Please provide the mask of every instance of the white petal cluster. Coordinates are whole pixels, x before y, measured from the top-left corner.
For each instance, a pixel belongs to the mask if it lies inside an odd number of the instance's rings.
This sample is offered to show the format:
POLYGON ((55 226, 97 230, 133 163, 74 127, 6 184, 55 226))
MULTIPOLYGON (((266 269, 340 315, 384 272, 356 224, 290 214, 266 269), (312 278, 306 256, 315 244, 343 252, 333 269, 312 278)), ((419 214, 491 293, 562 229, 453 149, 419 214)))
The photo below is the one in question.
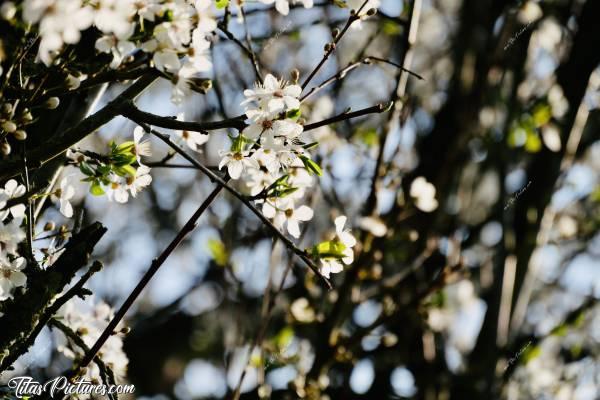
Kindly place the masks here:
POLYGON ((18 184, 16 180, 12 179, 5 183, 4 188, 0 188, 0 301, 4 301, 13 297, 13 293, 16 288, 25 286, 27 279, 26 275, 22 271, 26 265, 26 260, 18 255, 18 246, 25 238, 25 233, 21 226, 22 221, 25 215, 26 208, 24 204, 16 204, 9 207, 7 202, 13 199, 16 199, 24 195, 26 191, 24 185, 18 184))
POLYGON ((350 265, 354 260, 354 253, 352 249, 356 243, 355 237, 351 234, 349 229, 343 229, 347 221, 347 216, 339 216, 334 221, 336 228, 336 240, 345 246, 343 252, 344 257, 340 259, 333 257, 325 257, 321 258, 321 266, 320 270, 323 276, 329 278, 331 273, 340 273, 343 269, 343 264, 350 265))
MULTIPOLYGON (((101 301, 93 305, 93 297, 89 297, 87 300, 73 299, 59 310, 59 315, 63 323, 76 332, 88 347, 92 347, 114 315, 113 311, 110 306, 101 301)), ((127 372, 128 359, 123 350, 123 341, 121 335, 116 334, 110 336, 100 350, 99 354, 102 360, 113 372, 117 381, 121 383, 127 372)), ((83 356, 83 352, 77 345, 68 341, 57 349, 67 357, 73 359, 78 359, 83 356)), ((93 382, 101 382, 100 372, 94 362, 88 366, 84 379, 93 382)), ((121 329, 118 325, 117 331, 121 329)))
POLYGON ((249 89, 244 92, 246 99, 242 104, 245 108, 249 124, 235 141, 231 149, 221 152, 220 170, 226 167, 231 180, 243 179, 252 196, 256 196, 263 193, 281 178, 287 176, 287 185, 294 189, 284 196, 261 198, 256 202, 262 203, 262 212, 272 220, 276 228, 285 229, 292 236, 296 238, 300 236, 299 223, 311 220, 314 212, 310 207, 300 204, 305 195, 306 189, 313 184, 313 179, 307 171, 301 157, 310 157, 301 144, 302 126, 289 114, 299 112, 301 87, 278 79, 269 73, 262 84, 257 83, 253 89, 249 89))
POLYGON ((40 36, 38 59, 49 67, 65 46, 76 44, 81 40, 82 32, 93 26, 101 32, 101 36, 96 40, 95 47, 97 51, 112 55, 111 68, 118 68, 124 60, 138 50, 151 53, 154 66, 161 71, 171 74, 175 83, 172 100, 179 104, 190 91, 189 81, 198 73, 209 71, 212 67, 208 54, 210 47, 209 34, 216 29, 217 25, 212 13, 212 0, 26 0, 23 4, 23 18, 26 23, 36 25, 40 36))

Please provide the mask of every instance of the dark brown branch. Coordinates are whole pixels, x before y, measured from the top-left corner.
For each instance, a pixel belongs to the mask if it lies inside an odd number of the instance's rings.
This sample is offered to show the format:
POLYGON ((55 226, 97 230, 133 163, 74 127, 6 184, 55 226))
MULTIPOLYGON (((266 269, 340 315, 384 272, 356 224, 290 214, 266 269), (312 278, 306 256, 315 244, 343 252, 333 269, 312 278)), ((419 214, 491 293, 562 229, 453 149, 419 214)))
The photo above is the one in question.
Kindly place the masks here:
POLYGON ((304 126, 304 132, 316 129, 320 127, 343 121, 371 114, 378 114, 386 112, 393 106, 393 103, 383 103, 370 107, 353 112, 345 112, 333 117, 317 122, 310 124, 304 126))
POLYGON ((185 130, 206 133, 206 131, 221 129, 232 128, 241 131, 247 126, 245 122, 246 116, 242 115, 229 119, 220 121, 202 122, 202 123, 182 121, 178 120, 174 117, 168 117, 160 116, 140 110, 132 103, 129 102, 120 106, 120 113, 127 118, 136 121, 168 129, 179 130, 185 130))

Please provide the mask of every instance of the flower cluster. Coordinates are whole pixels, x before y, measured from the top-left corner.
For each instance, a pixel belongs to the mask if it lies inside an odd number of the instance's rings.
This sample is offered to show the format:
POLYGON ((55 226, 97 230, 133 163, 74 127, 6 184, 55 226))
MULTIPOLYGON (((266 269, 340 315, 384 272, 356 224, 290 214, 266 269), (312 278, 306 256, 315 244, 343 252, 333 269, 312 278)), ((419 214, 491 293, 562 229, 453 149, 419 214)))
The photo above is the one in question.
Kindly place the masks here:
MULTIPOLYGON (((79 43, 84 32, 94 26, 100 33, 94 44, 97 51, 111 55, 110 67, 117 68, 127 61, 130 56, 142 52, 149 53, 155 67, 165 73, 170 75, 176 84, 173 91, 173 101, 177 103, 191 90, 196 73, 209 71, 212 67, 208 55, 210 46, 209 33, 216 29, 216 22, 212 15, 212 0, 207 0, 25 0, 22 6, 22 18, 24 22, 33 26, 40 35, 37 59, 49 67, 58 59, 65 46, 79 43)), ((3 7, 3 18, 15 21, 20 9, 12 2, 7 2, 3 7)))
POLYGON ((121 203, 127 203, 129 196, 136 197, 138 193, 150 184, 152 180, 150 173, 150 168, 143 164, 142 157, 151 156, 151 150, 149 141, 143 139, 144 133, 142 127, 135 127, 133 141, 124 142, 118 145, 114 141, 109 144, 110 152, 106 155, 101 155, 96 153, 84 151, 69 151, 67 155, 86 177, 82 181, 90 183, 90 193, 97 196, 106 194, 109 200, 121 203))
MULTIPOLYGON (((92 347, 114 315, 113 311, 110 306, 101 301, 93 305, 93 296, 84 301, 77 299, 68 302, 60 309, 58 315, 61 321, 80 337, 88 348, 92 347)), ((128 359, 123 350, 123 344, 122 335, 115 334, 110 336, 99 352, 100 357, 106 366, 111 369, 117 382, 122 382, 126 375, 128 363, 128 359)), ((81 348, 67 338, 67 342, 58 348, 68 359, 79 360, 85 355, 81 348)), ((91 363, 87 368, 83 379, 100 384, 102 375, 96 363, 91 363)), ((123 332, 123 327, 118 325, 117 332, 123 332)))
MULTIPOLYGON (((318 146, 315 142, 305 143, 304 128, 300 120, 301 115, 299 98, 302 90, 299 85, 279 80, 269 73, 262 84, 257 83, 254 88, 244 91, 246 99, 242 102, 249 124, 238 137, 233 138, 231 148, 221 152, 220 170, 226 167, 231 179, 244 181, 251 197, 262 206, 263 215, 272 220, 274 226, 279 229, 284 229, 294 238, 300 238, 300 223, 310 221, 315 213, 308 205, 302 203, 305 199, 307 191, 314 183, 314 175, 321 175, 321 167, 310 158, 308 150, 318 146)), ((340 217, 335 221, 337 236, 334 240, 321 243, 313 247, 311 255, 322 262, 321 272, 325 276, 343 271, 342 263, 348 264, 353 261, 352 247, 356 242, 349 232, 342 230, 347 217, 340 217)))
MULTIPOLYGON (((5 132, 7 136, 9 135, 18 141, 24 141, 27 137, 25 126, 33 123, 33 117, 28 107, 17 110, 14 102, 5 101, 0 104, 0 129, 5 132)), ((5 138, 1 140, 0 150, 4 156, 11 153, 11 147, 5 138)))
POLYGON ((17 199, 25 194, 25 187, 19 184, 14 180, 10 180, 6 183, 4 188, 0 188, 0 302, 13 297, 14 289, 25 286, 27 279, 26 275, 22 271, 26 264, 25 259, 18 254, 18 246, 25 238, 25 233, 20 226, 25 215, 25 206, 22 204, 8 205, 9 200, 17 199))
POLYGON ((310 160, 301 137, 303 126, 298 122, 301 90, 300 86, 276 79, 272 74, 265 77, 264 84, 256 84, 255 88, 244 92, 246 99, 242 104, 246 107, 246 115, 250 122, 240 135, 234 139, 230 150, 221 153, 222 157, 219 168, 226 167, 230 178, 238 180, 241 176, 245 180, 251 195, 255 196, 262 205, 262 211, 267 217, 272 219, 277 228, 286 228, 290 235, 296 238, 300 236, 299 222, 309 221, 313 216, 313 210, 305 205, 299 205, 305 194, 305 190, 314 183, 309 171, 320 170, 316 164, 310 160), (312 170, 306 167, 311 164, 312 170))

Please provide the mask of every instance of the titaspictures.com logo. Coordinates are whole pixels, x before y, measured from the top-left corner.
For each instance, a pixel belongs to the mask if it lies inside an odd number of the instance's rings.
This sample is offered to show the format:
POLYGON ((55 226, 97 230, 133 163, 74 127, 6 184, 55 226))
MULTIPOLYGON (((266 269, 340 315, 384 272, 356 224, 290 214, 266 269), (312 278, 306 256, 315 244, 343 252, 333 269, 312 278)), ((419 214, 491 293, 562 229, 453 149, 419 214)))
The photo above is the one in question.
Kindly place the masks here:
POLYGON ((99 384, 84 380, 69 381, 65 376, 60 376, 44 383, 39 382, 28 376, 18 376, 10 379, 7 384, 8 388, 12 391, 15 396, 20 399, 25 397, 36 396, 47 394, 54 398, 61 398, 66 395, 94 395, 101 396, 116 394, 133 394, 135 390, 135 385, 111 385, 99 384))

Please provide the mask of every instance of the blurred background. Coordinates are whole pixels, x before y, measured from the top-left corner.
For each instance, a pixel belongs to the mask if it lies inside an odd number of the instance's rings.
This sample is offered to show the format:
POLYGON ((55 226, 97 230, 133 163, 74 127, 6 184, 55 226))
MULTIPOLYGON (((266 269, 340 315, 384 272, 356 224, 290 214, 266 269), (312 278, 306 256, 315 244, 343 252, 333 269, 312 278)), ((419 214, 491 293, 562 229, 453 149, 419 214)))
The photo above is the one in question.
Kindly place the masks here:
MULTIPOLYGON (((600 1, 594 0, 517 1, 501 0, 382 0, 379 13, 349 31, 313 82, 314 86, 356 61, 372 57, 302 104, 303 114, 309 124, 340 113, 394 100, 397 105, 390 111, 316 129, 309 134, 321 144, 313 153, 325 171, 308 201, 316 212, 297 247, 308 247, 328 236, 334 217, 345 214, 358 241, 353 265, 334 277, 331 292, 278 242, 239 201, 222 192, 189 239, 170 257, 127 316, 128 381, 136 385, 136 399, 216 399, 231 396, 245 371, 240 398, 403 399, 561 399, 592 400, 600 398, 600 234, 600 69, 600 1), (376 58, 404 65, 425 79, 420 79, 376 58)), ((154 166, 152 185, 125 206, 83 194, 76 200, 87 208, 86 220, 100 220, 110 229, 94 252, 106 267, 89 282, 95 296, 118 308, 153 260, 215 186, 176 155, 166 167, 154 166)), ((313 8, 293 7, 286 17, 269 5, 245 1, 246 24, 232 1, 230 31, 239 39, 249 35, 263 70, 288 79, 293 68, 299 68, 302 81, 320 60, 333 28, 344 25, 349 11, 318 0, 313 8)), ((220 32, 213 43, 213 88, 207 95, 193 94, 179 108, 170 103, 171 83, 161 80, 139 98, 138 108, 162 115, 184 114, 185 120, 217 120, 242 114, 243 89, 253 87, 254 73, 247 56, 220 32)), ((19 360, 13 373, 53 378, 68 365, 64 357, 53 352, 55 337, 45 329, 30 352, 19 360)), ((79 147, 104 149, 110 139, 129 140, 135 125, 118 117, 79 147)), ((230 146, 226 131, 216 131, 197 158, 212 167, 220 163, 219 151, 230 146)), ((153 140, 153 160, 160 161, 170 149, 153 140)), ((97 107, 101 107, 123 89, 110 86, 97 107)), ((59 213, 49 209, 45 217, 61 222, 59 213)))

